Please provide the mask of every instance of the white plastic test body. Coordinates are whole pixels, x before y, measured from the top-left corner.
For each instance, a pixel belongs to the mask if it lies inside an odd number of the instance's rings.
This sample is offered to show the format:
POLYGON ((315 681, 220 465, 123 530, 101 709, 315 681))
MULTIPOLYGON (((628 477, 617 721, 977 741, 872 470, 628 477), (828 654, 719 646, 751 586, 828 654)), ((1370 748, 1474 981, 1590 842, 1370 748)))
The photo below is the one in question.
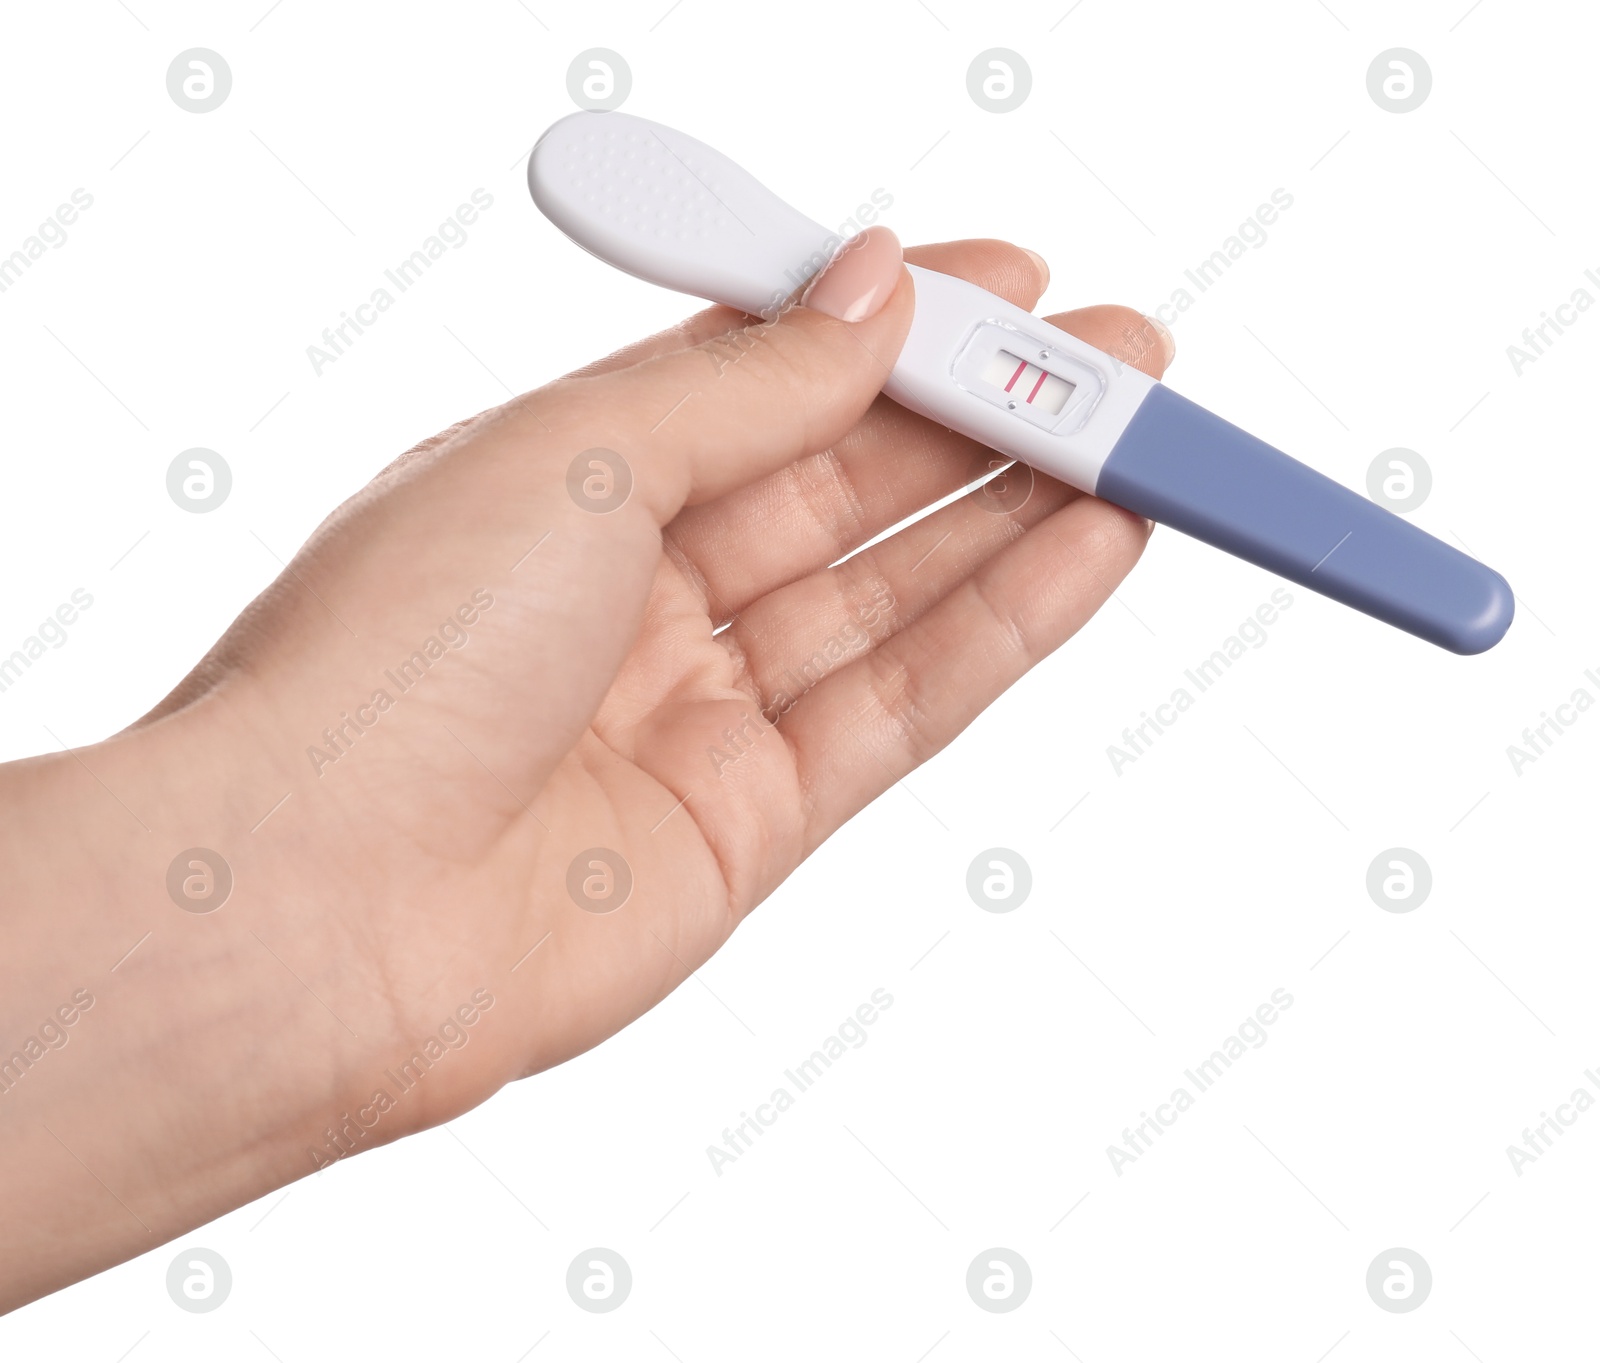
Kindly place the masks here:
MULTIPOLYGON (((1147 376, 975 285, 909 265, 916 292, 914 322, 883 392, 908 408, 1077 487, 1168 525, 1457 653, 1480 653, 1502 638, 1514 613, 1511 589, 1493 570, 1198 406, 1147 376)), ((774 317, 841 246, 840 237, 786 204, 730 159, 685 134, 630 114, 593 112, 570 115, 548 129, 530 155, 527 178, 535 204, 559 229, 593 255, 642 279, 758 315, 774 317)))

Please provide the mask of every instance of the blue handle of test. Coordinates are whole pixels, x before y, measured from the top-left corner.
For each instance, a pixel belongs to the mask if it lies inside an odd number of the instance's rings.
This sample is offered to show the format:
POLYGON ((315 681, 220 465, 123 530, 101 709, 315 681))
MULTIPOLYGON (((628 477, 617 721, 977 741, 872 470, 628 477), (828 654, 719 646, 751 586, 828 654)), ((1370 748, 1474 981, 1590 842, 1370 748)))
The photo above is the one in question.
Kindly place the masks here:
POLYGON ((1096 495, 1185 533, 1458 654, 1477 654, 1495 645, 1505 635, 1515 611, 1512 590, 1501 574, 1157 383, 1143 401, 1103 465, 1095 489, 1096 495))

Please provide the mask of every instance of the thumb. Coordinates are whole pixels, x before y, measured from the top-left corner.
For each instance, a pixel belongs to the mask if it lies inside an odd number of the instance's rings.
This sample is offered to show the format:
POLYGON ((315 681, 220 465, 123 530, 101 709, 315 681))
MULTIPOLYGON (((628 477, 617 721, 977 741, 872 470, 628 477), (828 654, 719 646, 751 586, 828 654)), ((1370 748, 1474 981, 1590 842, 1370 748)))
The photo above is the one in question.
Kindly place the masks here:
POLYGON ((756 321, 683 350, 595 377, 561 381, 554 404, 589 444, 604 444, 620 453, 630 466, 640 498, 663 525, 685 505, 717 497, 834 443, 863 416, 890 373, 911 322, 915 290, 904 268, 900 243, 889 229, 877 225, 849 240, 797 299, 773 320, 756 321))

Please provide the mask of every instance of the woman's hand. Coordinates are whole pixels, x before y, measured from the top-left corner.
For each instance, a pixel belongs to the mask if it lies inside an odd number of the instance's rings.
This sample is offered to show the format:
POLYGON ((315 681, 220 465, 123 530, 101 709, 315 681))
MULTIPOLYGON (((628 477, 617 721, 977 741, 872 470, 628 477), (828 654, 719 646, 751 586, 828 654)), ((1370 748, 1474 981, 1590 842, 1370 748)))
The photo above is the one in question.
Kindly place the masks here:
MULTIPOLYGON (((878 395, 909 326, 914 294, 892 234, 872 228, 774 324, 715 307, 595 365, 462 423, 410 451, 336 512, 164 704, 114 740, 0 770, 0 800, 17 874, 0 985, 6 1044, 84 988, 95 1000, 0 1096, 0 1130, 7 1131, 0 1257, 13 1305, 140 1251, 338 1158, 451 1118, 503 1085, 593 1047, 673 991, 792 870, 847 819, 956 736, 988 703, 1081 627, 1131 568, 1149 535, 1144 520, 1020 468, 839 563, 893 525, 1001 464, 993 454, 878 395)), ((1031 311, 1046 282, 1039 258, 999 242, 973 241, 912 250, 912 262, 969 279, 1031 311)), ((1049 320, 1156 376, 1170 357, 1170 339, 1134 311, 1098 306, 1049 320)))

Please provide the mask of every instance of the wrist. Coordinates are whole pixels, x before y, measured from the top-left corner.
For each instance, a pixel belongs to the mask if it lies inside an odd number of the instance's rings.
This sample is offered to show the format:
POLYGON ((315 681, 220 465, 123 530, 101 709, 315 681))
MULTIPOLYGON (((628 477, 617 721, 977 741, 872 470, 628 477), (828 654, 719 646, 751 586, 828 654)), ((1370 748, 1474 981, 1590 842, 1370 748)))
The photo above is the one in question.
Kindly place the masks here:
MULTIPOLYGON (((390 1020, 380 1009, 329 998, 330 936, 314 913, 293 913, 268 886, 268 847, 250 848, 237 804, 203 706, 94 746, 0 767, 0 845, 9 883, 6 929, 10 949, 0 963, 0 1202, 7 1209, 0 1258, 7 1307, 107 1266, 315 1170, 308 1143, 370 1095, 367 1082, 390 1020), (191 849, 222 852, 221 870, 208 864, 191 849)), ((407 1130, 398 1119, 363 1143, 380 1143, 407 1130)))

